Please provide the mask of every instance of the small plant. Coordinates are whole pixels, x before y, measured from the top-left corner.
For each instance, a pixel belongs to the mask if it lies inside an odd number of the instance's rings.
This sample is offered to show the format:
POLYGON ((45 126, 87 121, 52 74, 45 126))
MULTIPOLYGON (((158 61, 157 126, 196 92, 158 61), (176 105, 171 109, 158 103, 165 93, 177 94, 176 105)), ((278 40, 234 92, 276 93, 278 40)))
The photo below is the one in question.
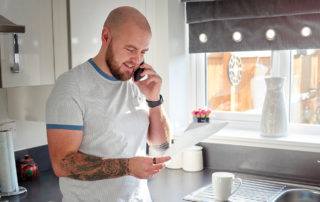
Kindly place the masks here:
POLYGON ((210 117, 210 115, 212 111, 209 109, 199 108, 197 109, 192 111, 192 115, 196 118, 206 118, 210 117))

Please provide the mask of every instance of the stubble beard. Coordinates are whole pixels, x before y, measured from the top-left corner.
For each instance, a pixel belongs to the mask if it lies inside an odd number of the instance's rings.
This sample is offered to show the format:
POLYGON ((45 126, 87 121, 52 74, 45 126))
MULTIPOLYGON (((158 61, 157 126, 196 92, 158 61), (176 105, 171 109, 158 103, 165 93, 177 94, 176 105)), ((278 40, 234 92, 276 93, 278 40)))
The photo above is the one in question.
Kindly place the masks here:
POLYGON ((129 80, 132 76, 133 73, 129 74, 122 73, 120 69, 121 69, 121 65, 118 65, 114 58, 114 53, 112 47, 112 41, 111 41, 109 46, 107 50, 106 57, 106 63, 109 68, 110 71, 114 78, 121 81, 125 81, 129 80))

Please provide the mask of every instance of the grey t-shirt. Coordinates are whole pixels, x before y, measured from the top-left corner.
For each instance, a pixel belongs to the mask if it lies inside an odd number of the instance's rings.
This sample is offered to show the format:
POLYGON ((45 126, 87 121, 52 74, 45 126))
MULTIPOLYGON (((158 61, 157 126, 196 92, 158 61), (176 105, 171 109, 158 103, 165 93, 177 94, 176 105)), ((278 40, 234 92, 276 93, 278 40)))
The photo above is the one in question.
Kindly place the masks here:
MULTIPOLYGON (((48 99, 46 109, 46 115, 47 129, 58 129, 83 130, 83 138, 80 146, 79 151, 83 153, 106 158, 127 158, 135 156, 146 156, 146 139, 149 123, 148 108, 145 101, 145 97, 141 94, 138 88, 131 80, 127 81, 119 81, 101 71, 101 69, 90 58, 90 60, 76 67, 60 76, 57 81, 48 99)), ((61 177, 59 181, 61 191, 63 195, 63 201, 129 201, 151 201, 146 180, 141 180, 131 176, 126 176, 117 178, 92 181, 82 181, 69 178, 61 177)))

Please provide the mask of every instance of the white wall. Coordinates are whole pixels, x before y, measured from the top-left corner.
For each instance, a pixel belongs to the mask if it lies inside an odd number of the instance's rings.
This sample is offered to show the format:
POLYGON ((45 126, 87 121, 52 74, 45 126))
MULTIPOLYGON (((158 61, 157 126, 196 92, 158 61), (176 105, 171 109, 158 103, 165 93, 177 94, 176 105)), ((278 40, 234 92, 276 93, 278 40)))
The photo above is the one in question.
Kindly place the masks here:
POLYGON ((0 123, 8 121, 8 117, 7 102, 7 93, 6 89, 0 89, 0 123))
POLYGON ((12 119, 18 120, 39 121, 45 122, 45 106, 47 98, 48 98, 53 87, 53 85, 44 85, 42 86, 35 86, 21 87, 7 88, 8 110, 8 116, 12 119))
POLYGON ((170 102, 169 112, 172 126, 172 129, 175 131, 184 129, 187 125, 190 117, 191 117, 190 102, 190 92, 187 61, 186 25, 185 20, 185 8, 184 4, 179 0, 170 0, 168 7, 168 16, 169 22, 168 26, 169 38, 168 48, 169 56, 169 72, 170 84, 169 88, 170 102))
POLYGON ((13 88, 0 89, 0 112, 2 127, 8 129, 13 128, 13 139, 14 147, 15 151, 30 148, 47 144, 46 134, 45 119, 45 103, 52 89, 53 85, 46 85, 42 86, 18 87, 13 88), (13 121, 16 120, 15 124, 9 121, 13 121), (10 122, 7 124, 3 123, 5 122, 10 122))
POLYGON ((190 86, 191 85, 188 81, 190 75, 188 74, 189 70, 187 64, 186 26, 185 19, 185 5, 179 0, 154 0, 152 1, 147 1, 147 13, 146 15, 151 25, 153 36, 151 43, 150 52, 147 57, 147 59, 161 77, 163 82, 161 92, 164 98, 164 108, 167 113, 171 127, 173 132, 181 130, 185 128, 190 120, 191 115, 190 86))
MULTIPOLYGON (((46 134, 45 127, 45 122, 21 121, 12 122, 13 120, 9 118, 8 111, 8 98, 7 93, 10 94, 13 88, 9 88, 7 89, 0 89, 0 129, 12 129, 13 131, 12 140, 13 138, 14 150, 16 151, 28 148, 30 148, 47 144, 46 134)), ((44 109, 43 105, 46 99, 38 99, 42 97, 42 98, 47 94, 42 92, 48 88, 45 86, 42 87, 38 87, 35 89, 44 88, 37 93, 33 93, 33 99, 38 101, 33 106, 39 105, 38 107, 34 107, 32 110, 44 115, 44 109)), ((23 101, 25 102, 29 100, 21 95, 16 95, 16 102, 23 101)), ((30 88, 36 88, 34 87, 27 87, 30 88)))

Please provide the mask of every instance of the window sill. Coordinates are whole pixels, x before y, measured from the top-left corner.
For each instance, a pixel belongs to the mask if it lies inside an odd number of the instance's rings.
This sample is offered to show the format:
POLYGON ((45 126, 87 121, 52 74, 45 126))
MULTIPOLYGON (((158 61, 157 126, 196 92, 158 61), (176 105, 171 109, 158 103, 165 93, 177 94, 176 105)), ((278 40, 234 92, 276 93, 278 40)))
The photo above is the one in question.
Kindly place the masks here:
POLYGON ((229 123, 225 128, 201 142, 208 143, 225 144, 234 145, 247 146, 269 148, 276 149, 295 150, 299 151, 316 152, 320 152, 320 135, 313 133, 305 133, 295 129, 297 128, 293 126, 289 126, 288 136, 284 137, 274 138, 262 137, 258 126, 253 124, 239 124, 229 123), (299 131, 299 133, 295 132, 299 131))

